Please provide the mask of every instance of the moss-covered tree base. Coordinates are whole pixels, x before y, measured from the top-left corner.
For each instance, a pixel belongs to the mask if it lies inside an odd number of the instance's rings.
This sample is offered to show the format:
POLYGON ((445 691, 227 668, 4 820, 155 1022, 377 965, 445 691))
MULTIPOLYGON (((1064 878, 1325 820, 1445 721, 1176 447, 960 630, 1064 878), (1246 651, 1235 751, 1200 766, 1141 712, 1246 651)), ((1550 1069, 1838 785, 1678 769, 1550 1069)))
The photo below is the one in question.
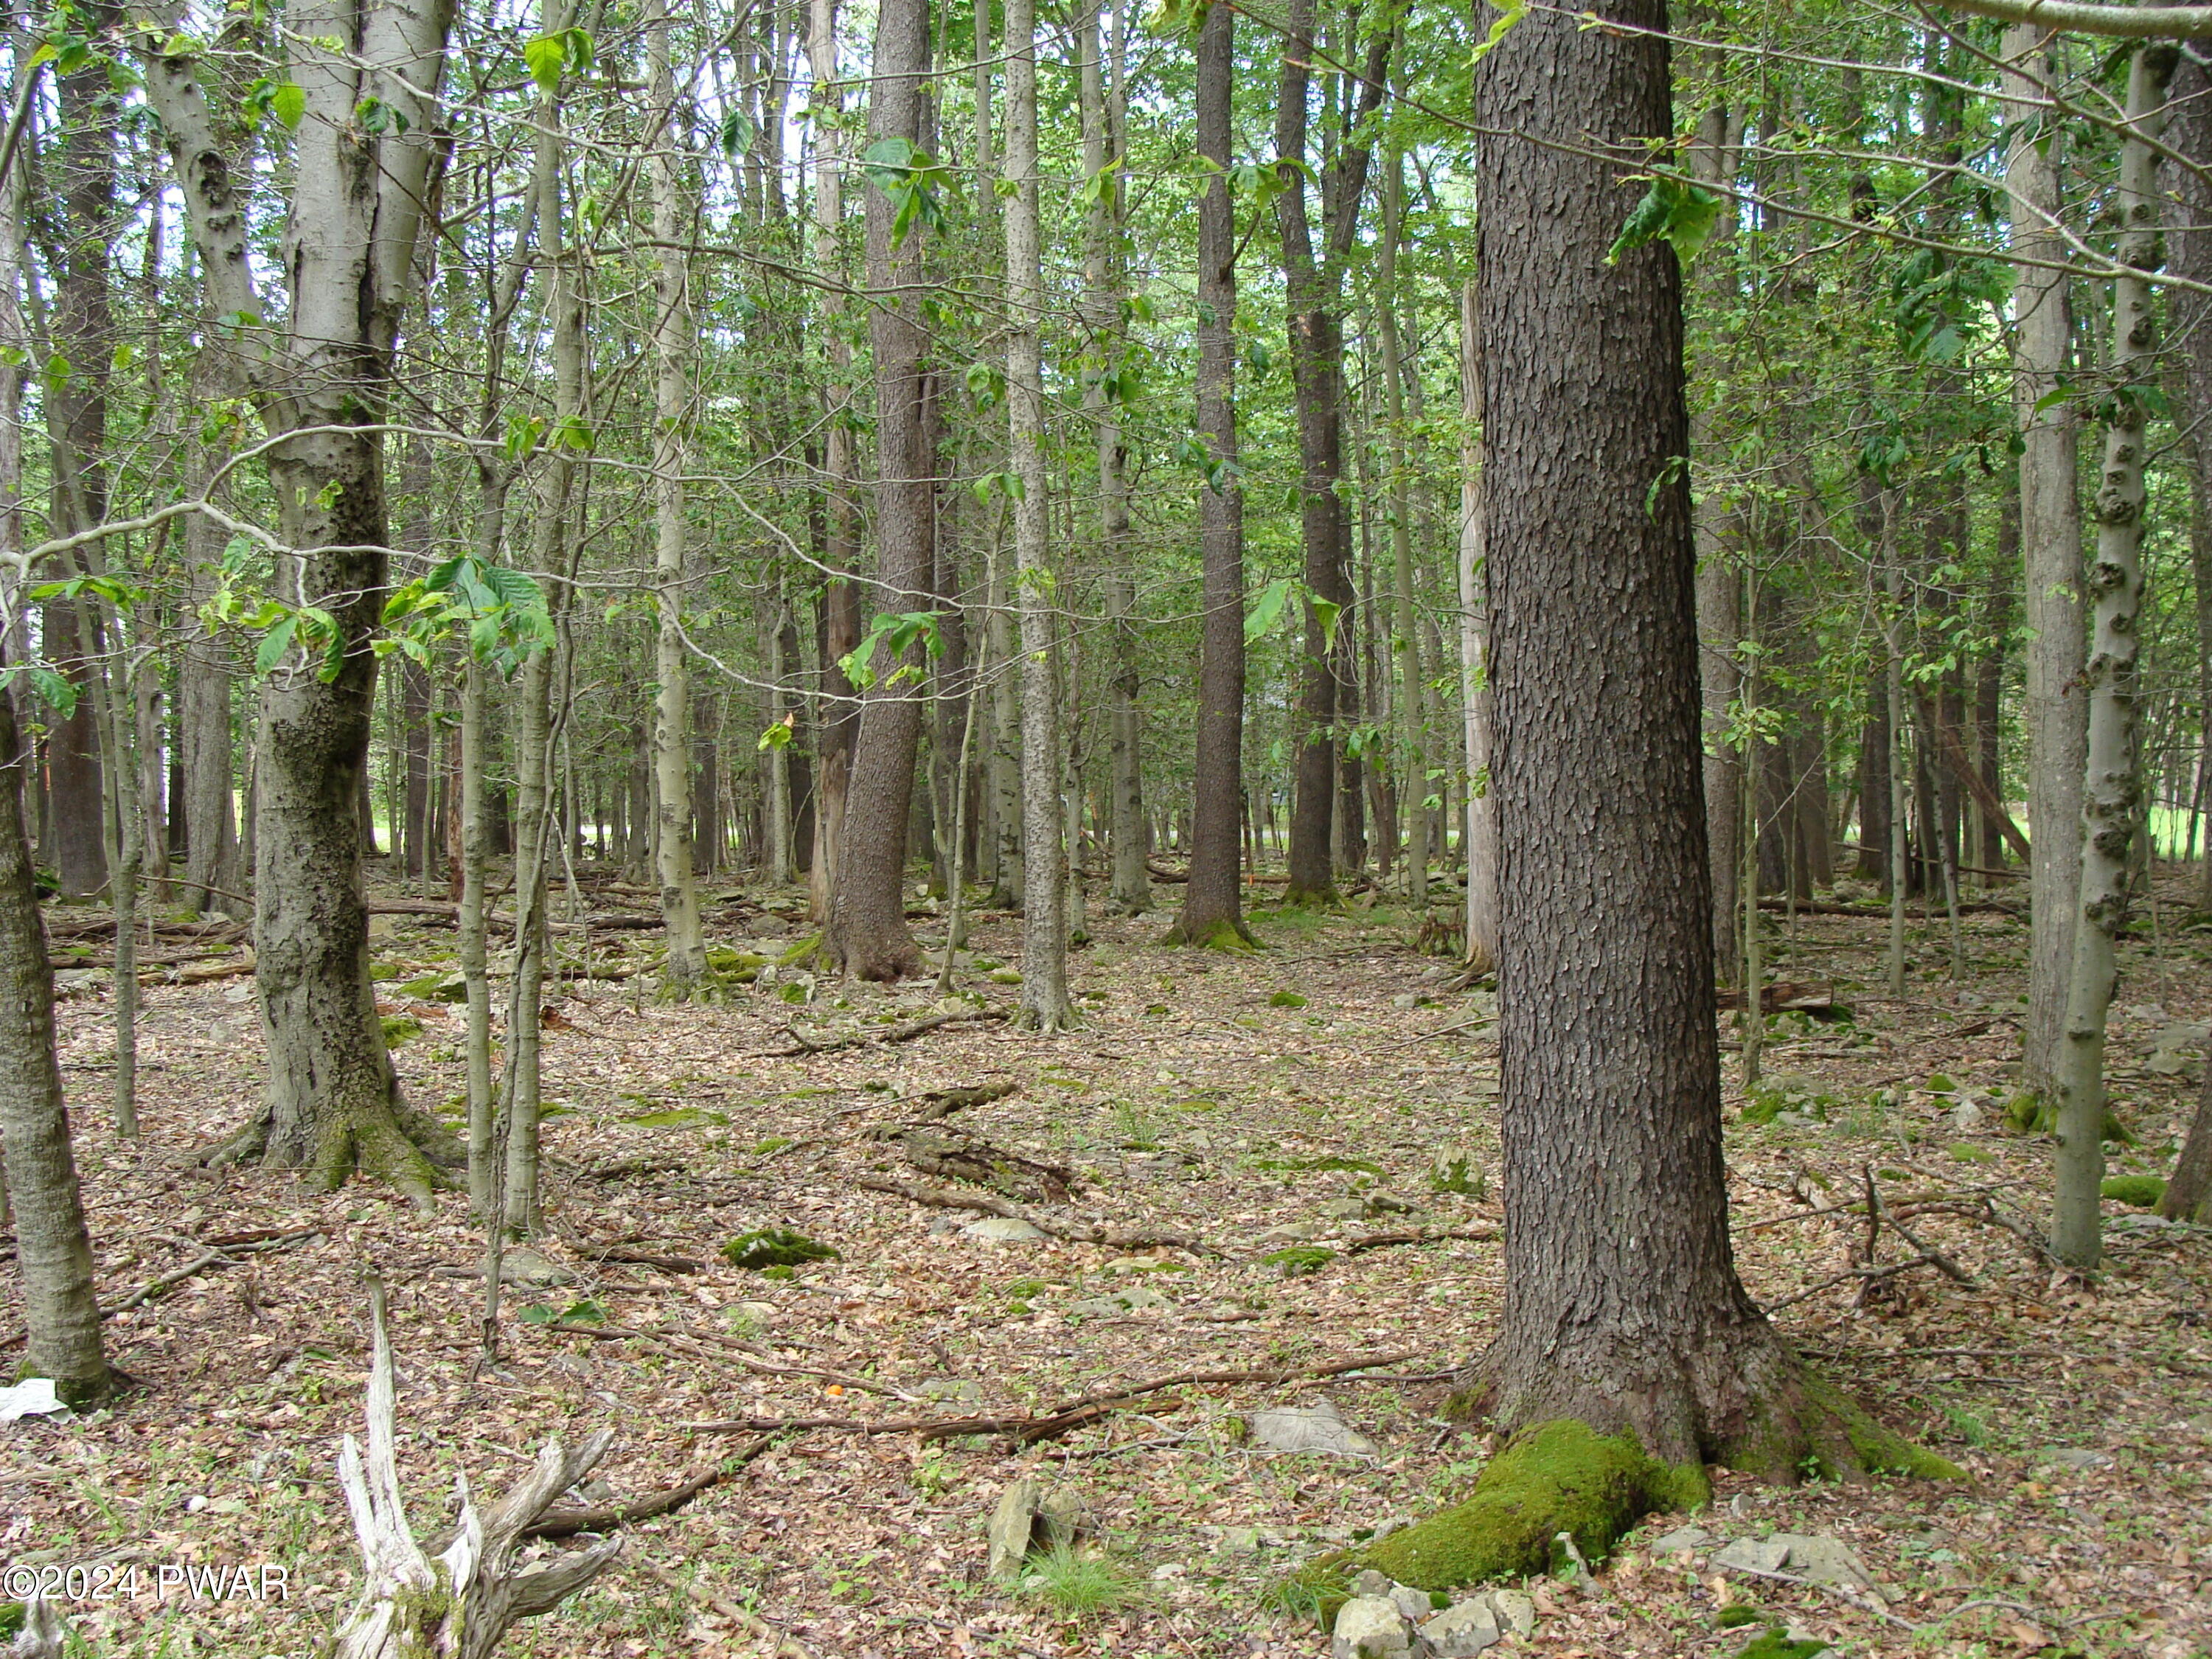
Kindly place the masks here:
MULTIPOLYGON (((1705 1464, 1694 1461, 1672 1465, 1649 1455, 1631 1435, 1603 1435, 1583 1421, 1558 1418, 1522 1430, 1486 1466, 1464 1501, 1358 1552, 1332 1555, 1310 1565, 1282 1586, 1278 1599, 1286 1606, 1312 1610, 1328 1625, 1358 1571, 1371 1568, 1401 1583, 1436 1593, 1562 1568, 1560 1534, 1571 1536, 1585 1560, 1596 1563, 1648 1514, 1694 1509, 1711 1500, 1711 1486, 1705 1464)), ((1844 1478, 1880 1471, 1942 1480, 1963 1478, 1958 1468, 1883 1427, 1817 1376, 1801 1370, 1795 1396, 1735 1446, 1725 1462, 1780 1482, 1813 1473, 1844 1478)))
POLYGON ((1241 919, 1224 919, 1194 927, 1180 920, 1160 941, 1163 945, 1249 952, 1265 948, 1262 944, 1241 919))
POLYGON ((442 1122, 400 1101, 379 1100, 346 1108, 327 1105, 319 1111, 299 1146, 273 1138, 274 1110, 267 1106, 232 1135, 198 1152, 198 1161, 210 1168, 260 1162, 268 1167, 300 1169, 309 1185, 320 1191, 334 1191, 355 1174, 390 1183, 425 1214, 434 1207, 434 1193, 455 1185, 447 1171, 466 1168, 466 1152, 442 1122))
POLYGON ((1324 887, 1310 888, 1293 886, 1286 888, 1281 900, 1282 908, 1315 910, 1328 913, 1343 913, 1349 908, 1341 892, 1332 884, 1324 887))

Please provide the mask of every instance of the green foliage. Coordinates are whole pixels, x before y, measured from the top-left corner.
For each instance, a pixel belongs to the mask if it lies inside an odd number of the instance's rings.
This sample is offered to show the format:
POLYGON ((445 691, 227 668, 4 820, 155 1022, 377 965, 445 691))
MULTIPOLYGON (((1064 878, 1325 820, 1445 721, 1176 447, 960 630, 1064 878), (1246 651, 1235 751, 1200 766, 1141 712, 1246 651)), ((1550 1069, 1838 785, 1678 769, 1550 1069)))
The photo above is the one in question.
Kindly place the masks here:
POLYGON ((777 1267, 791 1268, 811 1262, 839 1259, 839 1252, 832 1247, 786 1228, 767 1228, 747 1232, 726 1242, 720 1252, 724 1259, 737 1267, 757 1270, 777 1267))
POLYGON ((1630 215, 1607 256, 1607 264, 1616 264, 1625 253, 1662 240, 1673 247, 1680 264, 1686 268, 1704 247, 1717 220, 1722 198, 1699 186, 1669 176, 1655 177, 1647 192, 1630 215))
POLYGON ((1829 1650, 1830 1644, 1816 1638, 1790 1639, 1780 1625, 1771 1625, 1738 1652, 1737 1659, 1811 1659, 1813 1656, 1829 1650))
POLYGON ((1279 1008, 1297 1009, 1309 1006, 1309 999, 1298 994, 1286 989, 1279 989, 1268 998, 1269 1006, 1279 1008))
POLYGON ((1132 1605, 1139 1598, 1141 1585, 1127 1570, 1102 1553, 1061 1543, 1033 1556, 1018 1583, 1022 1594, 1042 1601, 1062 1618, 1075 1620, 1089 1619, 1132 1605))

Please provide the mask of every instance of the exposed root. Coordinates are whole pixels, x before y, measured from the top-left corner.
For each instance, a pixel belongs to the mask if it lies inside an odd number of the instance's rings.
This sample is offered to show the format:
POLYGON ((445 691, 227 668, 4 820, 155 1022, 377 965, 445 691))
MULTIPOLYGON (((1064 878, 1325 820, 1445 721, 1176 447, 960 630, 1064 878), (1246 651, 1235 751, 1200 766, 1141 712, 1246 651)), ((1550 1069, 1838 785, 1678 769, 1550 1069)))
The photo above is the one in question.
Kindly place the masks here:
POLYGON ((272 1167, 301 1169, 311 1186, 324 1191, 336 1190, 356 1173, 391 1183, 424 1214, 434 1207, 434 1194, 454 1184, 446 1171, 466 1167, 466 1150, 438 1119, 397 1098, 347 1108, 324 1103, 308 1144, 296 1157, 272 1143, 273 1110, 268 1104, 232 1135, 197 1152, 196 1161, 212 1169, 260 1162, 272 1167))
POLYGON ((1330 914, 1343 914, 1348 908, 1342 894, 1331 883, 1320 887, 1309 888, 1294 885, 1286 886, 1281 901, 1282 908, 1313 910, 1330 914))

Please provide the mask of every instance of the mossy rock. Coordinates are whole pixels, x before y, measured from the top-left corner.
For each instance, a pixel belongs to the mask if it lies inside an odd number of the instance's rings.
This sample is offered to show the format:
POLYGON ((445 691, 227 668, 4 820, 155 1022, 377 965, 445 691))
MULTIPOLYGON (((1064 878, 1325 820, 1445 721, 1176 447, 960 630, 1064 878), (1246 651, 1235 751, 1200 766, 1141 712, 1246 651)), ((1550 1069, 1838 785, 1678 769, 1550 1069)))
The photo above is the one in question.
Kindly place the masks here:
POLYGON ((422 1032, 423 1025, 420 1019, 407 1015, 383 1016, 380 1021, 386 1048, 397 1048, 422 1032))
POLYGON ((1261 1258, 1263 1264, 1275 1267, 1285 1277, 1304 1276, 1316 1273, 1336 1259, 1338 1253, 1329 1249, 1316 1246, 1293 1246, 1268 1253, 1261 1258))
POLYGON ((1273 994, 1268 1000, 1269 1006, 1279 1008, 1300 1009, 1309 1006, 1309 999, 1297 993, 1283 988, 1273 994))
POLYGON ((1991 1163, 1995 1155, 1987 1149, 1963 1141, 1952 1144, 1948 1149, 1948 1156, 1954 1161, 1977 1164, 1991 1163))
POLYGON ((724 945, 710 945, 706 949, 705 958, 708 970, 719 980, 729 984, 751 984, 756 981, 760 971, 768 965, 766 957, 724 945))
POLYGON ((1549 1571, 1557 1534, 1568 1533, 1589 1561, 1598 1561, 1649 1512, 1689 1506, 1710 1495, 1702 1466, 1672 1469, 1650 1458, 1630 1438, 1603 1437, 1577 1419, 1561 1419, 1534 1425, 1517 1435, 1485 1468, 1465 1502, 1370 1546, 1356 1565, 1381 1571, 1397 1582, 1435 1592, 1500 1578, 1526 1577, 1549 1571))
POLYGON ((780 1267, 787 1270, 809 1262, 840 1259, 837 1249, 787 1228, 770 1228, 753 1231, 729 1240, 722 1248, 721 1254, 733 1267, 760 1271, 780 1267))
POLYGON ((1831 1650, 1831 1644, 1815 1638, 1796 1639, 1789 1638, 1782 1626, 1771 1625, 1739 1651, 1736 1659, 1811 1659, 1814 1656, 1831 1650))
POLYGON ((776 960, 779 968, 799 968, 815 962, 821 955, 823 946, 823 936, 818 933, 795 940, 782 951, 776 960))
POLYGON ((2124 1175, 2107 1178, 2100 1184, 2101 1197, 2143 1209, 2155 1208, 2164 1198, 2166 1184, 2163 1178, 2148 1175, 2124 1175))
POLYGON ((414 1000, 459 1003, 466 1000, 466 984, 463 975, 453 971, 445 971, 422 975, 400 984, 396 988, 398 994, 414 1000))
POLYGON ((686 1107, 653 1112, 629 1117, 624 1121, 636 1127, 667 1129, 685 1129, 726 1126, 730 1121, 726 1115, 702 1109, 686 1107))

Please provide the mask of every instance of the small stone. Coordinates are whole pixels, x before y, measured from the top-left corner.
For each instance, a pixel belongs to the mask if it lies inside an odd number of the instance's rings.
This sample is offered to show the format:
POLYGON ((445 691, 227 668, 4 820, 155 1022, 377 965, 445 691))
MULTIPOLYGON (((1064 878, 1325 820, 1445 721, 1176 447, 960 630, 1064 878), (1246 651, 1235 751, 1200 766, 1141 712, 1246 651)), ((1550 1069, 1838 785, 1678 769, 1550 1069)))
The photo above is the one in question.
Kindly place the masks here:
POLYGON ((985 1397, 982 1384, 971 1379, 957 1378, 933 1378, 922 1382, 916 1391, 924 1398, 940 1401, 963 1403, 981 1403, 985 1397))
POLYGON ((1537 1626, 1537 1612, 1534 1601, 1528 1595, 1515 1590, 1501 1589, 1492 1592, 1491 1598, 1501 1632, 1526 1636, 1534 1634, 1537 1626))
POLYGON ((1716 1571, 1741 1570, 1756 1572, 1778 1572, 1783 1571, 1790 1555, 1790 1545, 1784 1534, 1765 1539, 1749 1538, 1735 1540, 1711 1556, 1711 1565, 1716 1571))
POLYGON ((1985 1116, 1980 1106, 1972 1098, 1962 1097, 1948 1115, 1947 1121, 1949 1129, 1955 1133, 1968 1134, 1980 1133, 1985 1125, 1985 1116))
POLYGON ((1676 1554, 1690 1554, 1705 1551, 1714 1540, 1714 1536, 1704 1528, 1694 1526, 1685 1526, 1668 1532, 1649 1547, 1654 1559, 1676 1554))
POLYGON ((1252 1436, 1263 1446, 1287 1452, 1311 1452, 1363 1457, 1378 1456, 1382 1449, 1375 1442, 1350 1426, 1333 1403, 1324 1401, 1310 1407, 1277 1408, 1258 1413, 1251 1421, 1252 1436))
POLYGON ((1832 1536, 1777 1534, 1767 1542, 1783 1547, 1786 1552, 1786 1571, 1817 1584, 1838 1588, 1864 1589, 1872 1587, 1873 1579, 1862 1559, 1846 1545, 1832 1536))
POLYGON ((1419 1651, 1429 1659, 1470 1659, 1501 1641, 1502 1635, 1491 1595, 1483 1595, 1463 1601, 1431 1616, 1419 1626, 1419 1651))
POLYGON ((989 1526, 988 1569, 990 1578, 1008 1583, 1018 1575, 1034 1540, 1037 1505, 1042 1495, 1042 1483, 1033 1480, 1021 1480, 1008 1485, 1000 1498, 989 1526))
POLYGON ((1337 1613, 1333 1631, 1332 1659, 1406 1659, 1411 1651, 1406 1624, 1393 1601, 1380 1596, 1357 1596, 1345 1602, 1337 1613))
POLYGON ((1401 1583, 1393 1583, 1389 1595, 1403 1618, 1413 1624, 1427 1619, 1435 1610, 1429 1592, 1401 1583))
POLYGON ((538 1251, 526 1247, 510 1247, 502 1252, 500 1275, 501 1283, 542 1288, 573 1285, 575 1275, 553 1263, 538 1251))
POLYGON ((1044 1238, 1048 1236, 1030 1223, 1018 1218, 994 1216, 969 1224, 961 1229, 963 1236, 992 1242, 1023 1242, 1044 1238))
POLYGON ((1374 1569, 1365 1569, 1352 1579, 1352 1589, 1355 1596, 1388 1599, 1393 1583, 1388 1576, 1374 1569))
POLYGON ((1317 1207, 1316 1212, 1323 1218, 1334 1220, 1359 1220, 1366 1218, 1370 1207, 1364 1200, 1355 1198, 1346 1198, 1327 1201, 1317 1207))
POLYGON ((2037 1461, 2043 1463, 2082 1471, 2110 1468, 2115 1461, 2109 1454, 2088 1448, 2049 1446, 2042 1449, 2037 1453, 2037 1461))
POLYGON ((1313 1238, 1316 1230, 1307 1223, 1290 1223, 1273 1226, 1256 1235, 1254 1242, 1257 1244, 1293 1243, 1313 1238))
POLYGON ((1729 1508, 1732 1513, 1738 1516, 1746 1516, 1753 1512, 1754 1503, 1749 1493, 1738 1493, 1730 1501, 1729 1508))
POLYGON ((1154 1583, 1169 1583, 1182 1579, 1188 1575, 1188 1567, 1178 1563, 1170 1563, 1156 1567, 1151 1576, 1154 1583))
POLYGON ((1221 1547, 1225 1552, 1235 1554, 1255 1554, 1261 1547, 1260 1529, 1255 1526, 1237 1526, 1223 1528, 1221 1535, 1221 1547))

